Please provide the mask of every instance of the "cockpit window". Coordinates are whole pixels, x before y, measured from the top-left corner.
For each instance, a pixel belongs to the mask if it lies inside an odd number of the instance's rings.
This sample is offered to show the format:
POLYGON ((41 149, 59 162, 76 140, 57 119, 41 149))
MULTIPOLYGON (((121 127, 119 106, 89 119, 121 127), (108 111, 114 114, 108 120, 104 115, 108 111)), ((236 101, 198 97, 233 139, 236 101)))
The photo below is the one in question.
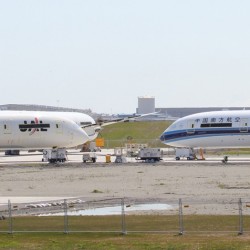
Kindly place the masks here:
POLYGON ((90 122, 80 122, 80 125, 89 125, 93 123, 90 122))

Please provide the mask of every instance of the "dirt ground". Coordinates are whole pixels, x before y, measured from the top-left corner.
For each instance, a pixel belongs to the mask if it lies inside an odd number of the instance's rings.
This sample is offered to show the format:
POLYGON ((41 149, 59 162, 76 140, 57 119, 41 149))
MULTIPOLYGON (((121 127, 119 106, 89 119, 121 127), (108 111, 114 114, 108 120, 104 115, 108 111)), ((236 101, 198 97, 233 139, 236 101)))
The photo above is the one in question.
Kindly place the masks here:
POLYGON ((246 161, 230 161, 226 164, 222 164, 221 160, 203 161, 175 161, 166 159, 159 163, 151 164, 153 163, 130 162, 122 164, 100 162, 84 164, 76 160, 72 160, 65 164, 53 165, 43 163, 28 161, 26 157, 24 162, 17 161, 11 164, 9 159, 1 162, 0 169, 0 203, 6 203, 9 199, 15 202, 21 202, 58 199, 72 197, 80 197, 85 200, 104 199, 109 198, 124 197, 128 200, 132 200, 147 203, 157 203, 178 204, 180 197, 188 213, 209 214, 233 214, 238 213, 238 202, 240 197, 244 203, 244 208, 247 212, 250 190, 250 162, 246 161))

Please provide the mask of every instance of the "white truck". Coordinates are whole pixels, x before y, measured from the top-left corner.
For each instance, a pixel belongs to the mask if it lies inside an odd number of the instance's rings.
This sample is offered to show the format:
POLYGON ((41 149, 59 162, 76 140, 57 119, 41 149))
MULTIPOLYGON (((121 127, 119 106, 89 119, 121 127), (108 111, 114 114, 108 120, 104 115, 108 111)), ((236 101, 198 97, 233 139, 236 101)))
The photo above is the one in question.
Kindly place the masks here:
POLYGON ((96 153, 94 152, 89 152, 87 153, 83 153, 83 158, 82 158, 84 163, 89 162, 91 162, 95 163, 97 158, 96 153))
POLYGON ((142 160, 146 162, 150 162, 152 163, 162 160, 163 152, 160 148, 141 148, 139 152, 138 157, 135 159, 140 160, 142 160))
POLYGON ((42 160, 43 162, 46 161, 50 163, 63 162, 65 162, 67 159, 67 154, 66 149, 47 149, 43 150, 43 156, 42 160))
POLYGON ((178 160, 180 160, 182 158, 186 158, 188 160, 192 160, 196 159, 196 156, 194 150, 191 148, 176 148, 175 151, 176 151, 175 155, 175 159, 178 160))

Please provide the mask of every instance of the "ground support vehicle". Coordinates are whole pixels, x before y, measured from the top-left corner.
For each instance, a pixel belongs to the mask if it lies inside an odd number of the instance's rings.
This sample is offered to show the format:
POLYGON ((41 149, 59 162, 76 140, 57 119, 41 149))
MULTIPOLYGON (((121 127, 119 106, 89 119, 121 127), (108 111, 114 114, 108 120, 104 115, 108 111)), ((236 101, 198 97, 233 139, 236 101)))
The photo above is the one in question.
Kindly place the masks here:
POLYGON ((127 163, 126 155, 126 151, 125 148, 119 147, 118 147, 114 149, 115 163, 127 163))
POLYGON ((186 158, 188 160, 195 160, 196 158, 196 156, 194 150, 191 148, 177 148, 175 149, 176 151, 175 158, 176 160, 180 160, 182 158, 186 158))
POLYGON ((136 160, 141 160, 146 162, 150 162, 153 163, 162 160, 163 152, 160 148, 143 148, 139 150, 138 158, 137 156, 136 160))
POLYGON ((90 153, 83 153, 83 158, 82 158, 84 163, 88 162, 92 162, 95 163, 97 158, 96 153, 92 152, 88 152, 90 153))
POLYGON ((64 162, 67 160, 67 153, 66 149, 47 149, 43 150, 43 156, 42 161, 49 162, 49 163, 64 162))

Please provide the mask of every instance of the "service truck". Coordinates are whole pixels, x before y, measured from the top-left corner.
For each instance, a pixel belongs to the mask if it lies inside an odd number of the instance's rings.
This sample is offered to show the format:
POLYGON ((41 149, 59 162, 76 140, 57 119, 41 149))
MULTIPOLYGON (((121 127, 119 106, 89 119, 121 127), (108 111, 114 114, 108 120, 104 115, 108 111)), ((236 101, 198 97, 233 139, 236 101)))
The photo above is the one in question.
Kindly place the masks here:
POLYGON ((83 161, 84 163, 88 162, 92 162, 95 163, 97 158, 96 153, 94 152, 91 152, 87 153, 83 153, 83 161))
POLYGON ((146 162, 153 162, 151 163, 156 162, 162 160, 163 152, 160 148, 141 148, 139 151, 138 157, 135 159, 140 160, 142 160, 146 162))
POLYGON ((43 156, 42 161, 48 161, 50 163, 64 162, 67 161, 67 153, 66 149, 47 149, 43 150, 43 156))
POLYGON ((175 151, 176 151, 175 158, 176 160, 180 160, 182 158, 186 158, 188 160, 192 160, 196 159, 196 156, 194 150, 191 148, 176 148, 175 151))

